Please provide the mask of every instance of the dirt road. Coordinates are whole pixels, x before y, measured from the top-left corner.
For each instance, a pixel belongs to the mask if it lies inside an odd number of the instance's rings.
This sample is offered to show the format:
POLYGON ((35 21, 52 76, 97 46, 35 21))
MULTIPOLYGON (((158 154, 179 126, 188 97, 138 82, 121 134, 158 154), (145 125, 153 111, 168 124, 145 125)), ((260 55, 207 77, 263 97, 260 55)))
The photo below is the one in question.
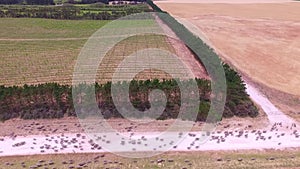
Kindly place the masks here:
MULTIPOLYGON (((0 156, 26 155, 41 154, 70 153, 99 152, 128 152, 151 151, 165 151, 165 148, 171 147, 170 151, 198 151, 215 150, 213 151, 224 150, 271 149, 276 149, 295 148, 300 147, 300 138, 299 127, 293 124, 288 126, 281 123, 276 123, 267 129, 257 130, 237 130, 218 131, 209 133, 205 132, 191 132, 184 136, 183 134, 181 142, 178 142, 166 139, 162 139, 161 133, 156 132, 134 133, 123 133, 125 135, 128 135, 121 138, 125 141, 118 141, 117 137, 122 133, 97 133, 100 139, 92 141, 90 139, 85 133, 71 133, 61 134, 37 135, 10 137, 4 137, 0 138, 0 156), (208 135, 208 138, 204 143, 201 138, 208 135), (107 149, 110 145, 118 149, 117 150, 107 149), (153 141, 154 137, 156 141, 153 141)), ((174 132, 169 134, 171 138, 178 136, 181 134, 174 132)))

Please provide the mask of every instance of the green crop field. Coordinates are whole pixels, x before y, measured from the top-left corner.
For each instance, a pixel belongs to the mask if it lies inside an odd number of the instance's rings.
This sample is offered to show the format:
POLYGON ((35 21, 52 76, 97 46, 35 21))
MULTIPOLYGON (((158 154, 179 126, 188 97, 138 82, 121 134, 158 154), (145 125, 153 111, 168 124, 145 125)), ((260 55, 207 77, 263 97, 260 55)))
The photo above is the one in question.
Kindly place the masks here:
POLYGON ((110 21, 81 20, 59 20, 32 18, 0 18, 0 39, 9 38, 19 39, 30 38, 37 38, 41 39, 50 38, 87 38, 93 34, 97 30, 110 21))
POLYGON ((38 19, 25 18, 21 19, 15 18, 1 18, 0 33, 0 55, 1 59, 0 66, 1 78, 0 83, 4 85, 22 85, 26 83, 41 83, 53 81, 54 82, 63 82, 70 79, 77 55, 87 39, 97 30, 109 21, 92 21, 88 20, 78 21, 73 21, 69 20, 65 21, 60 20, 38 19))
MULTIPOLYGON (((109 21, 83 20, 60 20, 24 18, 20 19, 16 18, 1 18, 0 33, 0 56, 1 60, 0 65, 0 85, 13 85, 34 84, 49 82, 55 82, 63 84, 70 84, 72 79, 73 71, 77 56, 85 43, 90 36, 109 21)), ((143 35, 130 38, 116 46, 104 60, 102 65, 108 66, 112 69, 100 69, 97 77, 105 81, 109 81, 118 64, 124 59, 124 57, 134 51, 145 48, 159 48, 173 51, 172 45, 168 44, 165 37, 153 35, 143 35)), ((147 26, 152 25, 154 21, 148 20, 138 22, 120 21, 120 26, 132 27, 147 26)))

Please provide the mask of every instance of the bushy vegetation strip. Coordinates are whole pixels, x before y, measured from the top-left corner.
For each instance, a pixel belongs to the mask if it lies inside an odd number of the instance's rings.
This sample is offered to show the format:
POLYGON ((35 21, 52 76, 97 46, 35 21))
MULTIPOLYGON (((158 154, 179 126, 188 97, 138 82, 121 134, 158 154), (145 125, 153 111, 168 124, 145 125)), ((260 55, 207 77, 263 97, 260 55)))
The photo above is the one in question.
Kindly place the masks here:
POLYGON ((145 0, 128 0, 124 1, 118 0, 120 1, 110 0, 0 0, 0 4, 6 4, 10 5, 14 4, 23 5, 51 5, 58 4, 56 5, 67 4, 92 4, 96 3, 101 5, 104 4, 109 4, 110 1, 112 1, 112 4, 122 5, 123 4, 130 2, 129 4, 136 4, 140 2, 145 2, 145 0))
MULTIPOLYGON (((45 83, 47 84, 34 85, 14 86, 8 87, 4 86, 0 86, 0 120, 4 121, 13 118, 33 119, 44 118, 60 118, 66 116, 76 116, 73 105, 72 92, 72 86, 62 85, 55 83, 45 83)), ((134 107, 139 110, 142 111, 149 109, 150 105, 148 97, 150 92, 154 89, 160 89, 164 91, 167 97, 167 104, 165 110, 157 119, 164 119, 177 118, 180 108, 183 108, 180 101, 188 100, 188 98, 181 98, 179 87, 175 80, 163 80, 153 79, 155 80, 138 81, 134 80, 130 82, 122 82, 114 84, 110 82, 103 84, 95 83, 96 100, 101 112, 105 118, 119 117, 122 118, 122 116, 117 110, 114 105, 111 94, 111 89, 112 85, 129 86, 130 96, 130 100, 134 107)), ((243 82, 239 81, 240 77, 237 73, 225 65, 228 88, 225 110, 222 117, 229 117, 236 116, 245 117, 247 116, 254 117, 258 114, 257 110, 245 92, 245 86, 238 84, 243 82)), ((200 103, 198 112, 197 121, 203 121, 206 119, 210 106, 210 101, 211 89, 209 80, 201 79, 196 79, 199 89, 200 103)), ((82 96, 80 92, 84 87, 87 92, 86 88, 92 88, 91 85, 83 84, 76 87, 78 95, 74 96, 79 103, 82 96)), ((182 82, 183 86, 188 86, 191 81, 187 80, 182 82)), ((136 114, 132 114, 132 117, 140 117, 136 114)), ((126 104, 124 101, 124 109, 126 109, 126 104)), ((120 97, 123 93, 119 91, 120 97)))
POLYGON ((0 6, 0 17, 25 18, 23 17, 30 18, 38 18, 61 19, 70 19, 77 20, 81 19, 100 20, 111 20, 119 18, 127 15, 144 12, 150 12, 149 6, 146 4, 137 4, 135 5, 115 5, 117 6, 109 5, 92 5, 76 6, 72 5, 66 6, 51 6, 29 5, 4 5, 0 6))
POLYGON ((52 5, 56 4, 54 2, 54 0, 0 0, 0 4, 6 4, 10 5, 15 4, 20 4, 35 5, 52 5))

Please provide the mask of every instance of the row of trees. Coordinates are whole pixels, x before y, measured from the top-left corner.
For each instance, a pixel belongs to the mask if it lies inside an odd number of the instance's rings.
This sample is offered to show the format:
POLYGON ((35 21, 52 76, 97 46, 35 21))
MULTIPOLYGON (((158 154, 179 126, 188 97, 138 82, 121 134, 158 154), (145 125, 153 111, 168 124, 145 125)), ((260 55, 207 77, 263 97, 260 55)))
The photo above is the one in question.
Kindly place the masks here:
POLYGON ((34 18, 40 18, 63 19, 82 19, 105 20, 111 20, 119 18, 128 15, 136 13, 144 12, 145 11, 149 11, 149 9, 142 5, 138 5, 134 7, 126 6, 122 8, 118 7, 110 7, 111 11, 107 11, 106 7, 100 8, 89 7, 71 6, 41 6, 43 7, 35 6, 26 6, 22 7, 18 6, 9 6, 11 7, 4 6, 0 7, 0 17, 15 17, 19 18, 23 17, 34 18))
MULTIPOLYGON (((71 86, 65 85, 61 85, 54 83, 45 83, 47 84, 33 85, 20 87, 14 86, 10 87, 0 86, 0 120, 4 121, 9 119, 18 117, 26 119, 47 118, 57 118, 65 116, 63 115, 74 116, 78 115, 75 112, 73 105, 72 90, 71 86)), ((148 99, 150 92, 154 89, 159 89, 165 92, 167 99, 167 104, 162 115, 157 118, 160 119, 177 118, 178 113, 181 105, 181 100, 188 100, 189 98, 187 94, 183 97, 181 96, 179 88, 175 80, 166 80, 160 81, 154 78, 154 80, 123 82, 113 84, 110 82, 103 84, 95 84, 95 91, 97 103, 105 118, 118 117, 123 117, 117 110, 112 99, 111 90, 112 87, 120 89, 124 89, 126 86, 129 87, 129 98, 125 98, 126 94, 123 90, 117 91, 117 98, 123 98, 120 103, 125 110, 129 102, 138 110, 143 111, 150 108, 150 103, 148 99)), ((210 91, 210 85, 209 81, 201 79, 197 79, 201 103, 200 107, 198 120, 204 120, 205 117, 209 109, 210 91)), ((90 85, 83 84, 77 86, 73 92, 77 105, 85 106, 85 108, 90 107, 89 102, 82 103, 82 100, 87 99, 83 96, 89 96, 92 86, 90 85)), ((184 86, 188 86, 191 81, 181 81, 184 86)), ((139 117, 139 114, 134 114, 134 113, 129 116, 139 117)), ((161 100, 161 98, 157 98, 156 99, 161 100)))
POLYGON ((66 7, 56 7, 58 8, 51 7, 47 7, 23 8, 6 8, 4 7, 0 9, 0 17, 7 17, 20 18, 24 17, 31 18, 42 18, 61 19, 77 19, 77 16, 80 15, 80 9, 76 8, 66 7))
POLYGON ((55 4, 53 0, 0 0, 0 4, 12 5, 13 4, 20 4, 35 5, 53 5, 55 4))
POLYGON ((26 4, 31 5, 54 5, 54 3, 55 5, 54 0, 25 0, 26 4))
POLYGON ((74 4, 88 4, 99 3, 108 4, 109 2, 109 0, 83 0, 79 1, 75 0, 68 0, 67 3, 74 4))
POLYGON ((12 5, 13 4, 20 4, 24 1, 22 0, 0 0, 0 4, 12 5))
MULTIPOLYGON (((0 4, 12 5, 13 4, 19 4, 36 5, 55 5, 54 0, 0 0, 0 4)), ((74 4, 89 4, 98 3, 109 4, 110 1, 117 1, 122 2, 124 1, 118 0, 79 0, 81 1, 75 0, 68 0, 67 3, 74 4)), ((143 2, 146 0, 127 0, 125 1, 139 2, 143 2)))
MULTIPOLYGON (((92 102, 83 102, 82 100, 91 99, 84 96, 90 96, 92 90, 91 85, 82 84, 77 86, 73 92, 71 86, 65 85, 61 85, 54 83, 45 83, 47 84, 34 85, 19 87, 15 86, 11 87, 0 86, 0 120, 4 121, 9 119, 18 117, 26 119, 49 118, 59 118, 66 115, 71 116, 76 116, 74 108, 72 93, 74 97, 77 105, 82 106, 83 112, 80 116, 86 116, 92 102)), ((129 86, 129 98, 126 98, 126 93, 122 90, 115 92, 123 110, 126 111, 130 102, 137 110, 143 111, 148 110, 151 106, 149 100, 149 94, 152 90, 157 89, 164 91, 167 99, 166 107, 163 109, 163 113, 156 119, 164 119, 177 118, 180 109, 188 109, 190 104, 184 104, 191 99, 192 91, 182 94, 176 80, 172 79, 159 81, 157 78, 153 80, 124 82, 113 84, 110 82, 103 84, 95 84, 95 91, 96 101, 101 112, 105 118, 119 117, 123 117, 116 107, 111 94, 111 88, 120 87, 117 89, 123 89, 129 86)), ((258 115, 258 111, 245 92, 245 87, 238 74, 227 65, 223 65, 226 71, 227 85, 227 97, 223 117, 230 117, 234 116, 247 117, 247 116, 254 117, 258 115)), ((194 111, 197 115, 196 121, 202 121, 206 120, 208 112, 210 108, 211 94, 211 86, 210 81, 203 79, 196 79, 199 91, 199 98, 196 99, 200 101, 199 110, 194 111)), ((144 117, 146 114, 137 114, 129 109, 127 115, 134 117, 144 117)), ((158 97, 155 103, 156 107, 161 107, 161 101, 163 98, 158 97)), ((191 80, 181 81, 182 86, 190 86, 191 80)), ((185 116, 184 119, 191 120, 189 118, 185 116)), ((145 116, 151 117, 152 113, 145 116)), ((97 112, 97 110, 89 110, 94 112, 97 112)))
POLYGON ((138 2, 144 2, 147 0, 80 0, 82 1, 74 0, 69 0, 66 2, 73 4, 90 4, 97 3, 110 4, 108 3, 112 1, 115 2, 117 4, 124 4, 124 1, 128 1, 137 3, 138 2))

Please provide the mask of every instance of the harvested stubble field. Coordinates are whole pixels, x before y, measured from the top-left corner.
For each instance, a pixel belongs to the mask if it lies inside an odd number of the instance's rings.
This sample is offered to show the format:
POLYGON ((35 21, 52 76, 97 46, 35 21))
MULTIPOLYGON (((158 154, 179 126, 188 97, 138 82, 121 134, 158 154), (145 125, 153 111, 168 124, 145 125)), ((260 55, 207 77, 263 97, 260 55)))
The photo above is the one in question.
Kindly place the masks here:
POLYGON ((254 82, 273 103, 285 112, 298 119, 299 119, 300 91, 300 56, 300 38, 299 34, 300 30, 300 14, 299 10, 300 2, 270 1, 267 0, 258 2, 250 0, 244 3, 238 0, 221 1, 217 3, 205 1, 196 1, 190 0, 187 4, 186 1, 175 0, 173 1, 155 1, 159 7, 175 16, 193 24, 201 31, 200 37, 207 39, 225 61, 239 70, 244 76, 247 79, 254 82))
POLYGON ((182 152, 168 153, 149 158, 141 159, 130 159, 121 157, 111 154, 72 154, 50 155, 19 156, 11 157, 4 157, 0 159, 0 168, 13 169, 34 166, 41 166, 43 167, 65 169, 72 168, 91 168, 95 169, 106 168, 135 168, 152 169, 167 168, 165 169, 181 168, 198 169, 205 168, 209 169, 222 168, 226 169, 233 168, 241 169, 247 168, 251 169, 264 168, 292 168, 294 169, 299 168, 300 160, 300 156, 299 152, 291 150, 291 151, 271 151, 252 151, 216 152, 186 153, 182 152))
POLYGON ((300 29, 300 13, 299 11, 300 3, 271 4, 207 4, 161 3, 157 3, 160 7, 175 16, 186 19, 197 26, 208 38, 217 49, 222 52, 222 57, 227 60, 240 70, 253 79, 266 85, 273 88, 292 94, 300 95, 299 81, 300 69, 299 50, 300 39, 299 35, 300 29))
MULTIPOLYGON (((50 82, 56 82, 62 84, 71 84, 74 67, 78 55, 81 49, 89 37, 96 31, 109 21, 94 21, 86 20, 82 21, 38 19, 26 18, 22 19, 14 18, 1 18, 0 33, 0 55, 1 59, 0 66, 0 85, 12 85, 35 84, 50 82)), ((173 53, 176 52, 171 44, 172 40, 160 35, 140 35, 126 39, 112 49, 105 57, 99 68, 97 76, 97 81, 101 83, 110 81, 114 71, 119 63, 123 60, 125 56, 130 54, 135 51, 147 48, 157 48, 169 51, 173 53)), ((154 75, 149 78, 163 78, 168 77, 162 72, 154 70, 149 70, 154 75)), ((153 21, 145 20, 138 24, 146 27, 155 23, 153 21)), ((145 78, 145 74, 150 74, 146 71, 138 76, 145 78)), ((170 61, 166 60, 165 63, 170 65, 170 61)), ((128 24, 133 24, 128 22, 128 24)))

